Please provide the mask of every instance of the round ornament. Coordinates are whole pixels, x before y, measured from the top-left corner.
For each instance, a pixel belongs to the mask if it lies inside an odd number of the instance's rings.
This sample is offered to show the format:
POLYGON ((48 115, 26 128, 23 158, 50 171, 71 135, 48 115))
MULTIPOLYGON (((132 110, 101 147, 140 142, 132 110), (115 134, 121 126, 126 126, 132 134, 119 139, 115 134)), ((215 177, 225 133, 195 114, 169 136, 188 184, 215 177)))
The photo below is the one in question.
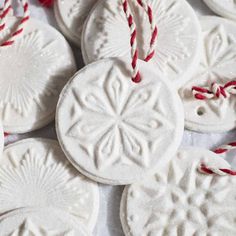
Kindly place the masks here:
POLYGON ((229 18, 235 20, 236 20, 236 1, 234 0, 223 0, 225 1, 219 0, 204 0, 204 1, 211 10, 220 15, 224 17, 229 18))
POLYGON ((57 22, 60 28, 65 35, 74 43, 78 46, 80 47, 81 41, 81 35, 83 26, 87 16, 97 1, 98 0, 69 0, 71 1, 65 0, 56 0, 54 3, 54 11, 57 22))
POLYGON ((236 73, 235 61, 236 55, 236 24, 229 20, 217 17, 210 16, 201 18, 204 41, 204 47, 203 54, 200 65, 195 74, 187 84, 181 88, 180 95, 184 103, 186 127, 192 130, 203 132, 216 132, 227 131, 236 128, 236 81, 235 83, 236 73))
MULTIPOLYGON (((157 70, 163 74, 178 87, 185 83, 193 72, 199 61, 199 55, 201 44, 201 34, 199 22, 191 6, 184 0, 155 0, 147 2, 152 10, 153 17, 151 17, 156 24, 158 31, 157 42, 155 48, 156 52, 151 63, 157 70)), ((96 60, 111 57, 129 56, 130 50, 130 30, 128 26, 126 17, 123 8, 122 1, 117 0, 113 1, 99 1, 89 15, 85 23, 81 42, 81 46, 84 60, 86 64, 90 63, 96 60)), ((148 51, 151 32, 150 21, 150 17, 137 1, 128 1, 137 27, 138 50, 140 54, 138 58, 144 59, 148 51)))
POLYGON ((73 217, 71 215, 64 211, 53 208, 44 208, 40 209, 32 208, 25 208, 12 211, 0 217, 0 235, 5 236, 15 236, 13 235, 22 236, 28 235, 43 236, 48 236, 53 235, 62 236, 92 236, 86 229, 84 225, 79 222, 73 217))
POLYGON ((81 175, 78 172, 67 160, 57 142, 52 140, 44 139, 27 139, 10 145, 5 148, 3 156, 0 160, 0 213, 2 214, 14 209, 25 207, 31 207, 46 208, 53 207, 64 211, 72 215, 85 225, 92 230, 96 223, 98 213, 99 201, 99 194, 97 185, 81 175))
POLYGON ((167 80, 155 72, 151 65, 143 61, 139 61, 140 66, 139 70, 142 80, 140 83, 134 83, 131 79, 131 65, 127 62, 126 58, 115 58, 113 59, 105 59, 89 65, 77 73, 74 77, 66 86, 61 94, 57 108, 56 121, 57 134, 61 145, 66 155, 76 168, 87 176, 97 181, 104 183, 118 185, 131 183, 136 181, 155 171, 160 162, 167 162, 175 153, 181 141, 183 133, 183 116, 182 105, 176 92, 166 81, 167 80))
POLYGON ((56 104, 61 90, 71 76, 75 73, 76 69, 75 61, 71 49, 69 45, 61 34, 53 28, 48 25, 36 20, 31 19, 24 23, 24 27, 19 30, 13 41, 7 39, 13 33, 17 25, 21 22, 21 18, 11 17, 7 17, 5 27, 1 32, 0 39, 2 45, 0 49, 0 118, 2 120, 5 132, 12 133, 23 133, 43 127, 54 119, 56 104))
POLYGON ((202 161, 214 168, 229 168, 229 164, 223 159, 216 154, 207 150, 194 148, 189 148, 184 150, 179 151, 169 164, 158 169, 156 174, 139 183, 126 187, 123 193, 121 204, 120 214, 123 228, 126 236, 179 236, 200 235, 231 236, 236 234, 236 178, 231 176, 206 175, 198 171, 199 165, 202 161))

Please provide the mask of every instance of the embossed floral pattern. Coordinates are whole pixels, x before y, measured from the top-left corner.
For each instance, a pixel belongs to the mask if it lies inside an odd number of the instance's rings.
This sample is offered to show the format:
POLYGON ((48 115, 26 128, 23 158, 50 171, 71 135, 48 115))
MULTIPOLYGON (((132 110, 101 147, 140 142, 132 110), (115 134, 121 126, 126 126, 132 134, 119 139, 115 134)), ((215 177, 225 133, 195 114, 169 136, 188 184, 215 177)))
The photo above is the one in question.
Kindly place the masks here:
POLYGON ((50 160, 52 153, 49 151, 46 157, 36 154, 33 149, 29 149, 25 154, 20 164, 3 166, 0 169, 0 213, 15 208, 30 206, 35 208, 36 206, 43 207, 51 206, 66 210, 84 221, 89 220, 89 214, 86 208, 85 202, 89 201, 89 193, 80 187, 80 176, 75 176, 71 175, 71 169, 62 163, 52 163, 50 160))
POLYGON ((44 45, 40 31, 35 31, 18 40, 10 47, 0 47, 0 68, 1 72, 0 83, 0 108, 3 109, 4 115, 9 108, 14 109, 17 113, 23 116, 28 115, 32 108, 33 104, 37 103, 38 108, 43 110, 45 106, 42 101, 42 96, 52 96, 58 93, 58 89, 57 84, 54 79, 58 64, 61 62, 62 57, 58 55, 51 50, 51 47, 54 42, 44 45), (8 65, 9 69, 6 69, 6 65, 8 65))
POLYGON ((77 114, 71 117, 75 121, 69 129, 67 133, 68 136, 76 139, 83 150, 96 160, 96 167, 99 169, 105 169, 117 162, 129 165, 135 164, 140 166, 147 167, 150 165, 150 155, 155 152, 158 143, 163 135, 170 130, 174 129, 173 125, 163 113, 158 99, 160 86, 153 86, 153 82, 139 87, 134 90, 130 89, 129 82, 118 68, 115 67, 110 69, 106 75, 97 78, 88 86, 88 90, 79 92, 74 89, 73 94, 76 102, 71 113, 77 114))

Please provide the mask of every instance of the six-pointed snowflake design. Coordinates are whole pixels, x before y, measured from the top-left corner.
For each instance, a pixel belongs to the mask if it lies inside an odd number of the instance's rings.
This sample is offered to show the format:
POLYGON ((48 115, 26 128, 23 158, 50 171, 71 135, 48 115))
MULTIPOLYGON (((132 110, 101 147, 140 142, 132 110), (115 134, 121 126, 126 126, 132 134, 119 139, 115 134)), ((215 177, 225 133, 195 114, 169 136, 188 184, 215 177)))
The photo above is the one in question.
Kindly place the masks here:
POLYGON ((155 152, 158 143, 165 133, 167 136, 169 131, 174 129, 174 126, 165 114, 165 108, 161 107, 160 99, 158 99, 160 86, 156 86, 151 83, 131 89, 129 85, 130 81, 126 79, 118 68, 111 68, 109 72, 102 77, 96 78, 88 91, 84 91, 77 92, 75 88, 73 93, 76 103, 72 110, 80 110, 76 116, 72 118, 75 122, 69 129, 67 133, 68 136, 76 139, 83 150, 87 152, 90 157, 95 157, 96 165, 98 169, 106 168, 111 165, 120 162, 127 165, 134 164, 146 167, 149 167, 150 159, 150 155, 155 152), (102 88, 97 84, 100 78, 103 82, 102 88))
POLYGON ((17 40, 11 47, 0 47, 0 68, 1 72, 0 81, 0 107, 3 111, 5 117, 7 111, 10 107, 20 114, 24 116, 28 115, 31 110, 34 103, 36 103, 40 109, 44 109, 45 105, 42 101, 42 97, 58 94, 58 85, 55 80, 57 68, 61 61, 62 57, 53 52, 52 48, 53 42, 46 45, 43 45, 42 34, 39 30, 26 35, 22 38, 17 40))

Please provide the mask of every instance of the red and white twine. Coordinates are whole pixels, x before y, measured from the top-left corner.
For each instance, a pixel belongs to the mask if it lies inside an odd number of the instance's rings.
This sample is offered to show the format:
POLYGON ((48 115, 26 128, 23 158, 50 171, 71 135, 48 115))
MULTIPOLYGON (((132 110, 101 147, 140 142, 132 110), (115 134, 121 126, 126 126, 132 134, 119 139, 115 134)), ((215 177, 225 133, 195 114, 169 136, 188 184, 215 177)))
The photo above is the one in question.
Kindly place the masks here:
POLYGON ((0 19, 0 31, 1 31, 5 28, 6 24, 6 19, 8 15, 12 9, 11 0, 5 0, 4 3, 4 5, 2 9, 1 8, 0 19))
POLYGON ((130 41, 131 51, 132 63, 131 63, 133 70, 132 81, 136 83, 139 83, 141 80, 141 78, 139 70, 137 64, 138 58, 137 39, 137 32, 136 25, 134 21, 134 19, 132 15, 129 7, 128 0, 122 0, 123 10, 127 18, 131 36, 130 41))
POLYGON ((209 87, 211 88, 203 87, 193 86, 192 89, 193 94, 195 98, 199 100, 203 100, 217 98, 227 98, 231 95, 236 95, 236 81, 231 81, 222 86, 216 83, 211 83, 213 84, 209 87))
POLYGON ((151 27, 152 35, 151 33, 150 47, 148 52, 144 60, 145 61, 147 62, 151 60, 155 54, 155 49, 157 40, 156 40, 158 36, 158 29, 155 20, 154 20, 152 8, 148 5, 146 0, 137 0, 138 4, 144 9, 148 16, 149 22, 151 27))
MULTIPOLYGON (((201 163, 200 168, 199 167, 200 172, 207 174, 216 174, 222 176, 230 175, 231 176, 236 176, 236 171, 235 171, 231 169, 222 168, 218 168, 210 167, 208 166, 203 163, 201 163)), ((222 154, 232 150, 236 149, 236 142, 233 142, 226 145, 223 145, 215 150, 214 149, 214 153, 218 154, 222 154)))
MULTIPOLYGON (((141 82, 141 78, 140 73, 138 66, 139 52, 138 53, 137 42, 137 28, 135 22, 134 23, 134 18, 131 13, 129 5, 128 0, 122 0, 122 4, 124 13, 125 13, 130 31, 131 36, 130 41, 131 51, 132 63, 131 63, 133 70, 132 77, 132 81, 136 83, 137 83, 141 82)), ((144 60, 147 62, 152 59, 155 53, 156 39, 157 39, 158 31, 156 24, 153 17, 153 13, 151 7, 145 2, 147 1, 140 0, 136 0, 139 5, 143 8, 148 15, 150 26, 151 24, 151 29, 152 33, 150 43, 150 47, 148 51, 147 55, 144 60)))
MULTIPOLYGON (((29 20, 29 5, 27 0, 21 0, 21 1, 23 8, 23 17, 20 21, 16 29, 15 30, 5 42, 1 43, 1 46, 11 46, 15 41, 16 37, 20 35, 23 32, 25 23, 29 20)), ((5 1, 5 2, 8 6, 9 2, 9 1, 5 1)), ((4 7, 5 9, 5 5, 4 3, 4 7)), ((5 28, 5 25, 4 26, 5 28)))

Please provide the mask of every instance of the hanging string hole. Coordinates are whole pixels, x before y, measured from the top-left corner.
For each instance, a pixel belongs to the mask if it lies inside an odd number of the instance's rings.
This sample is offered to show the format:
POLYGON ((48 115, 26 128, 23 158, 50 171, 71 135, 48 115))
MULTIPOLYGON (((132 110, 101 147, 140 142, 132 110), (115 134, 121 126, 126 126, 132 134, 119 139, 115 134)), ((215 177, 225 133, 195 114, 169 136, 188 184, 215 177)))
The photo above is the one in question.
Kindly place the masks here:
POLYGON ((203 107, 199 107, 197 110, 197 115, 199 116, 203 116, 206 112, 205 108, 203 107))

